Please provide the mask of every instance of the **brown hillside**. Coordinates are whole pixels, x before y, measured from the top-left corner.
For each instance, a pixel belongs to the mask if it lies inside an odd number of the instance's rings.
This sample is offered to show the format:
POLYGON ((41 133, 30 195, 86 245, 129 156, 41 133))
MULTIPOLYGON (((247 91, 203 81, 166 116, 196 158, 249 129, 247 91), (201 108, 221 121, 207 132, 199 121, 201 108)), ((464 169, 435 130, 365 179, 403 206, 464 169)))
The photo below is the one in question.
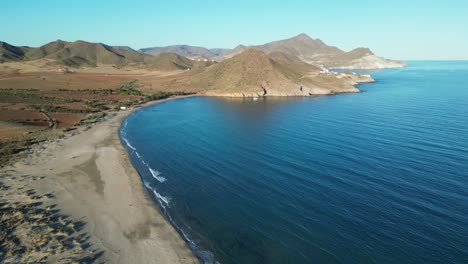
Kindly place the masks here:
POLYGON ((17 47, 0 41, 0 62, 23 61, 32 61, 45 58, 49 65, 61 65, 78 68, 83 66, 94 67, 101 65, 112 65, 119 68, 126 67, 130 67, 140 69, 146 69, 166 71, 180 70, 184 70, 195 67, 200 67, 205 66, 210 63, 202 62, 195 62, 173 53, 162 53, 157 56, 153 56, 136 51, 129 48, 121 48, 109 46, 101 43, 94 43, 83 41, 68 42, 60 40, 57 40, 37 48, 21 47, 17 47))
POLYGON ((296 60, 290 60, 283 56, 276 59, 270 57, 263 52, 253 49, 249 49, 229 59, 209 67, 203 72, 191 76, 190 81, 192 85, 200 89, 205 90, 206 95, 218 95, 242 97, 261 96, 305 96, 319 94, 326 94, 338 92, 352 92, 359 91, 353 87, 355 82, 347 78, 338 78, 334 75, 322 75, 319 68, 296 60))
POLYGON ((11 45, 5 42, 0 42, 0 63, 15 61, 19 61, 23 59, 25 51, 24 48, 11 45))
POLYGON ((275 57, 277 53, 290 58, 295 58, 304 62, 315 65, 336 68, 346 68, 365 69, 386 68, 403 67, 406 65, 402 62, 389 60, 376 56, 368 48, 358 48, 348 52, 343 51, 333 46, 329 46, 319 39, 314 39, 305 34, 301 34, 288 39, 270 42, 263 45, 251 46, 248 47, 240 45, 234 49, 216 58, 219 61, 230 58, 242 52, 248 48, 256 49, 264 52, 268 55, 275 57))

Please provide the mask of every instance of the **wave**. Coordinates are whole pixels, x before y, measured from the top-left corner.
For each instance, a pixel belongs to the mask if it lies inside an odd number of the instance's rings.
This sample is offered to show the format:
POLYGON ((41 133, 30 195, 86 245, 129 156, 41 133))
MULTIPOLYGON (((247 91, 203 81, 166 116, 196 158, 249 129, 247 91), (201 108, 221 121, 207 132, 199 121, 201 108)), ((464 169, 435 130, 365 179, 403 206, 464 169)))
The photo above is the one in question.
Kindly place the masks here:
POLYGON ((150 190, 151 188, 151 187, 149 183, 145 181, 143 181, 145 187, 149 188, 150 190))
POLYGON ((148 166, 149 169, 153 177, 157 180, 162 183, 166 181, 167 179, 161 176, 160 177, 161 173, 158 171, 154 170, 148 166))
POLYGON ((136 148, 131 145, 128 140, 124 137, 122 137, 122 139, 128 147, 135 151, 136 151, 136 148))
POLYGON ((195 254, 195 255, 201 259, 204 264, 220 264, 220 262, 216 261, 213 253, 207 250, 204 250, 190 237, 189 232, 185 231, 182 227, 181 229, 177 224, 173 223, 177 230, 179 230, 182 234, 184 238, 188 243, 190 247, 195 254))
POLYGON ((149 167, 148 165, 142 157, 140 153, 135 150, 135 152, 134 152, 138 158, 143 164, 149 168, 149 167))
MULTIPOLYGON (((170 197, 163 196, 160 194, 153 188, 152 190, 155 196, 167 206, 170 207, 169 204, 171 200, 170 197)), ((165 206, 163 205, 162 205, 163 207, 165 206)))
MULTIPOLYGON (((164 215, 165 215, 173 226, 181 233, 183 237, 197 257, 201 259, 204 264, 221 264, 215 260, 214 254, 210 251, 204 250, 192 239, 189 231, 179 227, 172 217, 168 210, 170 208, 171 198, 167 196, 164 196, 157 192, 155 188, 152 187, 150 182, 146 181, 142 178, 144 186, 153 193, 157 203, 162 207, 164 215)), ((121 133, 121 138, 128 148, 131 149, 138 159, 147 167, 154 179, 163 184, 167 179, 161 175, 162 173, 156 170, 152 169, 133 145, 131 145, 127 138, 127 131, 126 131, 128 124, 127 120, 125 120, 120 131, 121 133)))
POLYGON ((151 186, 149 182, 144 181, 144 186, 152 191, 156 198, 158 199, 159 203, 163 208, 164 209, 166 209, 166 205, 168 207, 171 207, 169 206, 171 199, 170 197, 164 196, 159 193, 152 187, 151 186))

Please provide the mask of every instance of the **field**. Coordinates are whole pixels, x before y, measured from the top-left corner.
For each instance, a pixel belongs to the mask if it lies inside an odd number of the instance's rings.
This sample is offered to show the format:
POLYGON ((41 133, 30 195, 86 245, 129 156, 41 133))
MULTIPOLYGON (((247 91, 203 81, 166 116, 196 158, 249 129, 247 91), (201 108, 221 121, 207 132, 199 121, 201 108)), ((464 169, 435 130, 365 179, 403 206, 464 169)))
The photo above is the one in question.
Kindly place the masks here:
POLYGON ((73 69, 73 71, 41 65, 36 62, 32 63, 20 63, 16 62, 0 64, 0 156, 0 167, 4 165, 14 156, 30 146, 44 139, 59 135, 80 126, 94 124, 110 111, 118 111, 121 106, 131 107, 148 101, 161 99, 176 94, 189 94, 194 93, 198 91, 186 83, 187 72, 181 71, 119 70, 106 65, 101 67, 73 69))

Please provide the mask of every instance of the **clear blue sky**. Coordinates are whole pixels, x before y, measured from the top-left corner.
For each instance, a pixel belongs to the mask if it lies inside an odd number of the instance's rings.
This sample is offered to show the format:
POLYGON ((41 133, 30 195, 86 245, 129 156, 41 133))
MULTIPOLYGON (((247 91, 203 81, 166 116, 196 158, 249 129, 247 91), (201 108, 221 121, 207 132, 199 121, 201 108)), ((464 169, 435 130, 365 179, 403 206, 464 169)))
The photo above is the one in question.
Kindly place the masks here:
POLYGON ((16 45, 38 46, 57 39, 73 41, 78 39, 115 45, 126 45, 137 48, 178 44, 186 44, 213 47, 231 48, 239 44, 261 44, 271 41, 290 37, 303 32, 314 38, 320 38, 328 44, 347 50, 360 46, 369 47, 378 55, 398 59, 468 59, 468 1, 447 0, 443 1, 400 0, 384 1, 315 1, 277 0, 263 1, 246 0, 226 1, 185 1, 173 0, 161 1, 83 0, 79 1, 69 0, 1 0, 1 21, 0 40, 16 45))

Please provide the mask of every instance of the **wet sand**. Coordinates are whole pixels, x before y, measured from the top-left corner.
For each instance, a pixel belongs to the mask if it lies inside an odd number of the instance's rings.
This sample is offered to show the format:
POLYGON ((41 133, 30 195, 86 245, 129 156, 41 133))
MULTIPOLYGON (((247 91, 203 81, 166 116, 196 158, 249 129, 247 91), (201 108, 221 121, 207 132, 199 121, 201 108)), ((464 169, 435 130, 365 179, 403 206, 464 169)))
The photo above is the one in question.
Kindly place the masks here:
POLYGON ((0 260, 16 262, 33 261, 59 262, 136 263, 199 263, 181 237, 165 218, 148 195, 137 172, 132 165, 125 149, 120 142, 118 130, 122 121, 132 111, 125 111, 107 115, 105 121, 88 129, 82 128, 60 139, 43 143, 35 147, 30 155, 12 166, 2 169, 0 176, 1 245, 0 260), (37 236, 37 240, 31 240, 31 236, 37 236))

